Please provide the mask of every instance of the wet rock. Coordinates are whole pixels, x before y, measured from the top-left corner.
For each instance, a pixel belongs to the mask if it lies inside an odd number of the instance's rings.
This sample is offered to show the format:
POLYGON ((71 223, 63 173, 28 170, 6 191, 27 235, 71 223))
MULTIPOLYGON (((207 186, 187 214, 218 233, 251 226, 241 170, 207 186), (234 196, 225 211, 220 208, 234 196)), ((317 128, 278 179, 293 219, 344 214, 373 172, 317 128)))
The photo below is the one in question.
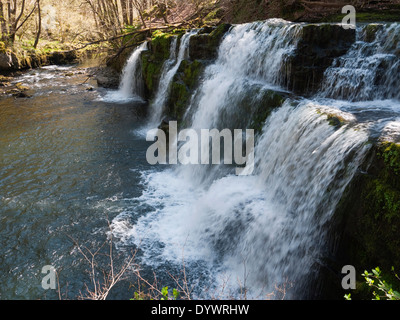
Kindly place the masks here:
POLYGON ((11 86, 11 84, 12 78, 10 77, 0 76, 0 87, 7 87, 11 86))
POLYGON ((12 58, 9 52, 4 52, 0 53, 0 70, 4 70, 3 71, 12 69, 12 58))
POLYGON ((400 144, 390 141, 370 142, 371 148, 358 173, 347 188, 336 210, 332 227, 331 241, 335 242, 336 254, 336 259, 341 266, 348 264, 353 265, 358 271, 379 266, 384 270, 390 272, 392 266, 400 266, 400 239, 398 235, 400 230, 400 144))
POLYGON ((119 87, 120 77, 118 72, 117 72, 113 69, 109 67, 105 67, 103 68, 98 68, 94 69, 92 75, 97 82, 97 86, 110 89, 116 89, 119 87))
POLYGON ((293 53, 288 56, 281 72, 285 75, 282 85, 296 93, 302 95, 308 95, 315 92, 319 87, 325 71, 332 63, 334 59, 346 53, 355 41, 356 37, 354 29, 343 29, 340 25, 330 24, 312 24, 303 26, 298 42, 297 46, 293 53))
POLYGON ((30 91, 20 91, 16 92, 13 94, 12 95, 17 98, 31 98, 33 96, 33 92, 29 90, 30 91))
POLYGON ((5 92, 5 93, 9 95, 14 95, 19 93, 21 91, 15 88, 12 89, 8 90, 5 92))
POLYGON ((22 83, 16 83, 15 85, 18 90, 21 91, 26 91, 30 90, 30 88, 22 83))
POLYGON ((223 37, 227 31, 231 28, 231 24, 222 24, 216 28, 203 28, 200 33, 191 37, 189 49, 190 55, 191 60, 212 60, 217 57, 218 49, 220 43, 223 37))
POLYGON ((29 98, 33 96, 34 94, 34 90, 33 90, 28 86, 20 82, 13 85, 12 84, 12 88, 2 92, 8 95, 12 95, 13 97, 20 98, 29 98))
POLYGON ((73 63, 77 61, 78 57, 76 53, 76 51, 56 51, 49 54, 48 58, 47 58, 50 64, 61 65, 63 65, 73 63))

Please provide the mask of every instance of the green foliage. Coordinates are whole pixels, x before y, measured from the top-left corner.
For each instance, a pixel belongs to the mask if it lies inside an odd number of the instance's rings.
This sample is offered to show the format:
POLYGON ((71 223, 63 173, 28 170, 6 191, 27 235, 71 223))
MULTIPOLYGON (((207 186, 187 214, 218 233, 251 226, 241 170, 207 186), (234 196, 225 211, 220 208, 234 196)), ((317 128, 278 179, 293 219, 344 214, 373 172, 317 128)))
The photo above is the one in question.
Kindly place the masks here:
POLYGON ((159 299, 163 301, 166 300, 178 300, 180 293, 175 287, 172 291, 172 295, 170 295, 169 288, 166 286, 161 289, 161 296, 160 298, 151 296, 152 295, 136 292, 134 293, 134 297, 129 300, 134 301, 152 300, 159 299))
POLYGON ((215 9, 208 13, 204 19, 204 22, 209 25, 211 25, 218 24, 221 20, 223 16, 223 10, 220 8, 215 8, 215 9))
POLYGON ((395 175, 400 175, 400 145, 395 143, 391 143, 387 142, 388 143, 384 143, 382 149, 383 151, 377 154, 384 160, 384 161, 387 166, 392 170, 395 175))
POLYGON ((122 34, 131 33, 136 31, 140 29, 141 27, 141 25, 139 24, 135 24, 133 25, 125 25, 125 26, 122 30, 122 34))
POLYGON ((342 117, 336 114, 325 112, 319 109, 317 109, 317 114, 324 115, 327 117, 328 124, 338 129, 339 128, 346 124, 346 120, 342 117))
POLYGON ((183 60, 175 76, 171 85, 171 90, 167 105, 169 115, 175 118, 179 121, 181 121, 187 109, 191 97, 200 77, 200 76, 204 69, 204 65, 200 61, 196 60, 195 61, 183 60))
MULTIPOLYGON (((399 14, 399 10, 384 10, 380 9, 380 10, 373 11, 371 10, 367 12, 362 12, 358 11, 356 16, 357 22, 372 22, 370 23, 379 22, 394 22, 398 21, 399 14)), ((341 22, 346 15, 347 14, 334 14, 321 20, 327 22, 341 22)))
MULTIPOLYGON (((399 293, 400 280, 399 276, 395 272, 393 265, 390 273, 383 273, 381 269, 377 267, 371 270, 371 272, 365 271, 360 275, 364 278, 364 282, 360 285, 365 288, 361 289, 364 293, 369 292, 360 298, 362 299, 368 299, 372 295, 372 300, 400 300, 400 291, 399 293)), ((353 300, 352 294, 344 294, 344 300, 353 300)), ((357 296, 357 292, 355 295, 357 296)))
POLYGON ((400 209, 400 196, 399 191, 395 190, 389 185, 384 183, 377 178, 369 183, 370 191, 366 196, 366 200, 370 205, 370 207, 373 207, 375 212, 374 216, 375 220, 382 219, 389 224, 399 217, 400 209))
MULTIPOLYGON (((392 284, 388 283, 382 276, 382 272, 379 267, 377 267, 371 271, 373 272, 364 271, 362 275, 364 277, 367 284, 374 289, 373 293, 373 300, 400 300, 400 294, 398 291, 394 290, 392 284)), ((398 280, 400 280, 398 276, 394 271, 394 267, 392 267, 392 271, 398 280)))
POLYGON ((177 289, 173 289, 172 292, 172 296, 169 295, 169 292, 168 287, 165 287, 161 289, 162 296, 161 300, 176 300, 178 299, 180 294, 178 290, 177 289))

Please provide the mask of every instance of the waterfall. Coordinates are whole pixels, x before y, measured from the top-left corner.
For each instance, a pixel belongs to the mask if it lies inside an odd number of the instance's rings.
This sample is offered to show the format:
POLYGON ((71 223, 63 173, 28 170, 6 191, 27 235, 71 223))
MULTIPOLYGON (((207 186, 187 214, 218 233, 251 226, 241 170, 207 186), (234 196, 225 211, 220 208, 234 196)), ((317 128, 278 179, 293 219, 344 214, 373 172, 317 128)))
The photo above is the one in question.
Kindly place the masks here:
POLYGON ((289 23, 279 19, 273 19, 265 23, 250 23, 237 26, 226 36, 219 49, 217 62, 206 69, 205 76, 206 80, 194 95, 200 100, 192 104, 190 112, 192 112, 192 126, 202 128, 214 128, 223 125, 221 115, 227 110, 231 113, 231 108, 238 105, 243 96, 247 96, 250 89, 275 89, 281 84, 283 76, 281 72, 284 60, 295 48, 301 25, 289 23))
POLYGON ((168 90, 173 79, 181 64, 184 59, 188 57, 189 43, 191 36, 198 32, 195 30, 191 30, 183 35, 180 41, 180 44, 178 56, 176 56, 177 38, 178 37, 174 37, 171 43, 170 56, 166 61, 163 66, 157 91, 156 96, 151 104, 150 109, 151 118, 150 123, 157 126, 161 122, 161 118, 165 107, 165 103, 168 96, 168 90))
POLYGON ((322 84, 320 96, 324 97, 354 101, 359 101, 400 98, 400 64, 399 51, 400 53, 400 23, 387 24, 380 24, 361 26, 357 28, 357 41, 345 56, 337 58, 331 67, 326 71, 324 80, 322 84))
POLYGON ((137 47, 133 52, 127 61, 123 69, 121 76, 119 90, 110 92, 104 97, 104 101, 113 102, 120 102, 122 103, 132 101, 142 101, 143 93, 143 83, 141 77, 140 58, 143 51, 147 50, 147 42, 145 42, 137 47))
MULTIPOLYGON (((397 46, 389 46, 398 35, 398 24, 381 26, 374 39, 368 39, 364 27, 357 31, 358 40, 347 54, 337 59, 326 72, 320 92, 310 98, 289 98, 267 118, 255 147, 255 170, 252 176, 236 176, 232 168, 223 165, 213 166, 178 166, 143 173, 143 182, 146 190, 141 197, 135 199, 138 209, 119 215, 113 222, 114 231, 124 244, 137 244, 143 252, 141 258, 144 264, 161 269, 180 265, 183 259, 195 283, 200 283, 194 293, 201 298, 210 297, 210 289, 227 288, 226 297, 236 296, 242 288, 250 289, 248 297, 264 297, 278 286, 291 283, 294 287, 286 293, 286 298, 304 298, 310 291, 308 281, 315 273, 327 242, 327 230, 343 192, 359 169, 370 146, 367 142, 376 126, 375 119, 365 118, 365 110, 371 103, 376 108, 387 108, 381 104, 369 101, 356 104, 351 101, 399 98, 397 46), (341 120, 339 125, 332 125, 328 120, 332 115, 341 120), (147 214, 139 214, 143 207, 148 209, 147 214), (349 99, 344 102, 326 98, 349 99)), ((251 115, 240 107, 245 99, 248 104, 261 104, 264 93, 270 90, 282 92, 284 61, 295 50, 302 25, 275 19, 265 21, 234 26, 223 38, 216 61, 205 69, 202 80, 192 97, 185 121, 192 129, 225 128, 248 128, 251 122, 251 115)), ((168 87, 177 66, 169 61, 160 87, 156 113, 159 120, 168 91, 168 87)), ((388 132, 391 127, 381 125, 379 118, 377 123, 388 132)), ((388 104, 394 110, 397 102, 388 104)))

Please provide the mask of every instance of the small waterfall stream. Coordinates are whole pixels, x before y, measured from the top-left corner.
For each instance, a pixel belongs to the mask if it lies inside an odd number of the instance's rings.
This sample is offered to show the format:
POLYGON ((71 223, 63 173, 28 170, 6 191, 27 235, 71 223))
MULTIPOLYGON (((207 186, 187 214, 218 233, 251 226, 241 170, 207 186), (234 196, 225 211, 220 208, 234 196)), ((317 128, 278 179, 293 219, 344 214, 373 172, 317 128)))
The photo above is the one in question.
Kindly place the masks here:
POLYGON ((181 63, 184 59, 188 57, 189 43, 191 36, 197 33, 197 30, 192 30, 183 35, 180 41, 180 45, 178 55, 176 57, 177 37, 174 37, 171 44, 171 54, 168 60, 164 64, 160 79, 160 81, 156 96, 153 101, 150 108, 151 124, 157 126, 161 122, 161 118, 165 107, 165 103, 168 96, 168 90, 171 83, 181 63))
POLYGON ((147 42, 145 42, 136 48, 131 55, 127 61, 122 71, 119 89, 116 91, 109 92, 103 99, 104 101, 109 102, 117 102, 124 103, 134 101, 142 101, 143 93, 143 83, 141 79, 140 56, 143 51, 147 50, 147 42))

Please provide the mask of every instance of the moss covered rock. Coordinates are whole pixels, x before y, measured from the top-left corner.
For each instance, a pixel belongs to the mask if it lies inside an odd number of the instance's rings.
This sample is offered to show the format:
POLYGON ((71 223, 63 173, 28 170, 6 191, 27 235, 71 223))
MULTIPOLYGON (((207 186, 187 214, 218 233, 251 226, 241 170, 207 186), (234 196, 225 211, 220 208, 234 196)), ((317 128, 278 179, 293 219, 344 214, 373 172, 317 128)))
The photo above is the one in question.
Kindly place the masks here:
POLYGON ((170 95, 168 99, 167 106, 167 115, 176 119, 180 122, 182 121, 193 94, 198 85, 199 80, 204 70, 206 65, 202 62, 198 60, 193 61, 187 60, 183 60, 173 80, 170 90, 170 95))
MULTIPOLYGON (((336 211, 335 220, 337 224, 335 228, 335 236, 332 237, 332 241, 337 241, 336 258, 341 266, 349 264, 354 266, 360 273, 378 266, 389 271, 392 266, 400 266, 400 239, 399 235, 400 229, 400 145, 392 142, 374 143, 360 172, 348 187, 336 211)), ((359 294, 363 294, 362 289, 359 294)))
POLYGON ((178 37, 178 40, 181 36, 181 33, 164 33, 157 30, 153 35, 152 40, 148 43, 149 50, 142 52, 141 57, 141 61, 143 78, 145 87, 145 95, 149 100, 153 97, 158 86, 161 75, 162 69, 165 61, 169 58, 170 54, 171 44, 173 37, 178 37))
POLYGON ((217 27, 212 29, 206 29, 206 31, 212 31, 209 33, 204 33, 200 32, 199 34, 192 36, 190 43, 190 58, 193 60, 212 60, 216 58, 218 53, 218 48, 225 33, 231 28, 231 24, 222 24, 217 27))

